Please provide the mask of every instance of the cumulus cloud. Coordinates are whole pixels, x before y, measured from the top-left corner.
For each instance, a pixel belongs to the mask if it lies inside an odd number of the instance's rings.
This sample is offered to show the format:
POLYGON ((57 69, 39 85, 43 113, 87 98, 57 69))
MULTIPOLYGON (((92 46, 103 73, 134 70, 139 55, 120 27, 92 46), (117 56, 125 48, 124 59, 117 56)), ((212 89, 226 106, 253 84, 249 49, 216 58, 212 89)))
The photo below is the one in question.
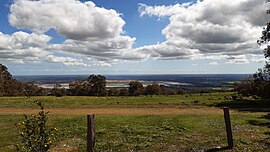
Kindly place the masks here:
MULTIPOLYGON (((212 60, 224 60, 226 64, 247 64, 257 62, 261 62, 262 59, 264 59, 262 56, 263 55, 227 55, 215 54, 209 55, 209 54, 207 55, 203 55, 201 59, 212 60), (259 58, 261 59, 258 58, 261 57, 263 58, 259 58), (255 61, 256 60, 258 61, 255 61)), ((215 61, 211 63, 217 62, 215 61)))
POLYGON ((179 43, 176 41, 167 41, 162 43, 154 45, 150 45, 138 48, 139 49, 135 49, 139 52, 143 52, 146 54, 150 54, 150 56, 156 59, 167 60, 186 59, 200 59, 202 55, 198 49, 189 49, 191 48, 187 47, 187 44, 183 43, 181 42, 183 41, 179 41, 179 43))
POLYGON ((111 38, 119 35, 122 31, 122 27, 124 26, 125 22, 115 10, 97 7, 94 3, 90 1, 83 3, 77 0, 41 0, 37 1, 27 0, 16 0, 14 4, 12 4, 10 8, 9 21, 13 26, 20 28, 25 28, 39 32, 45 32, 50 29, 54 29, 60 34, 64 35, 68 38, 73 39, 82 39, 89 38, 96 39, 111 38))
POLYGON ((210 62, 209 65, 219 65, 218 62, 210 62))
POLYGON ((34 33, 30 34, 23 32, 18 32, 11 34, 13 35, 4 34, 0 32, 0 59, 3 60, 13 61, 18 63, 33 62, 39 62, 45 57, 50 54, 52 53, 43 49, 44 47, 45 49, 47 45, 51 38, 51 37, 48 36, 43 34, 36 34, 34 33))
POLYGON ((238 55, 236 56, 229 56, 225 59, 227 60, 226 64, 248 64, 251 62, 248 60, 246 55, 238 55))
MULTIPOLYGON (((36 1, 30 0, 16 0, 10 7, 9 21, 12 26, 23 29, 28 29, 35 33, 44 33, 53 28, 57 33, 65 36, 66 40, 62 43, 48 45, 46 49, 54 52, 59 51, 63 53, 84 55, 88 58, 90 58, 94 65, 110 65, 119 61, 138 61, 146 59, 149 56, 139 52, 135 52, 132 47, 133 44, 136 39, 125 35, 123 28, 125 21, 121 18, 121 14, 112 9, 106 9, 101 7, 97 7, 93 2, 89 1, 85 2, 81 2, 78 0, 40 0, 36 1)), ((58 62, 55 56, 50 56, 49 59, 53 62, 58 62)), ((70 62, 64 61, 64 65, 71 65, 70 62)), ((64 60, 68 58, 57 58, 60 60, 64 60)), ((75 63, 79 62, 74 61, 75 63)), ((77 64, 80 65, 84 64, 77 64)))
MULTIPOLYGON (((87 41, 71 40, 69 39, 64 42, 65 43, 52 45, 50 47, 51 50, 58 50, 64 52, 80 54, 84 55, 94 61, 100 61, 103 63, 107 62, 107 65, 114 63, 118 61, 138 61, 146 59, 148 56, 142 53, 139 53, 132 49, 132 45, 135 39, 127 36, 119 36, 113 39, 106 39, 102 41, 89 41, 91 40, 87 41)), ((99 65, 103 65, 105 64, 101 64, 99 65)), ((100 64, 95 64, 98 65, 100 64)))
POLYGON ((88 65, 84 63, 82 59, 77 59, 69 57, 63 57, 59 56, 49 55, 49 57, 48 55, 46 59, 48 62, 59 63, 63 63, 64 65, 71 66, 88 66, 88 65))
MULTIPOLYGON (((262 53, 261 49, 257 46, 256 41, 260 35, 263 26, 268 22, 269 18, 265 13, 266 9, 265 2, 264 0, 228 0, 224 1, 216 0, 206 0, 202 1, 198 1, 195 3, 184 5, 177 4, 168 6, 148 6, 144 4, 139 4, 139 12, 141 16, 145 15, 161 17, 169 16, 169 24, 161 31, 166 38, 166 41, 160 44, 152 45, 150 53, 155 56, 159 57, 161 59, 166 59, 169 51, 170 56, 174 56, 178 58, 184 57, 188 54, 196 54, 196 56, 203 56, 200 54, 214 54, 218 53, 228 60, 231 60, 226 63, 249 63, 246 58, 246 54, 260 54, 262 53), (160 51, 161 47, 164 51, 160 51), (194 50, 199 50, 195 52, 194 50)), ((141 49, 145 50, 145 46, 141 49)), ((191 55, 190 58, 191 58, 195 55, 191 55)))
POLYGON ((264 56, 265 55, 251 55, 250 61, 256 63, 263 63, 267 61, 264 56))
POLYGON ((150 6, 140 3, 138 10, 141 16, 156 16, 159 18, 168 17, 170 23, 161 31, 166 39, 164 42, 137 48, 132 48, 136 39, 127 35, 123 29, 125 22, 117 11, 96 6, 92 1, 82 2, 78 0, 15 0, 10 7, 9 21, 11 25, 20 29, 28 29, 33 33, 17 32, 11 35, 0 33, 0 59, 12 61, 21 63, 46 61, 56 63, 61 63, 72 66, 86 66, 85 61, 71 57, 61 57, 53 55, 56 52, 65 53, 69 55, 76 54, 82 55, 91 61, 92 65, 101 66, 109 66, 118 62, 143 61, 151 57, 155 59, 164 60, 198 59, 223 60, 229 64, 246 64, 257 61, 256 55, 261 54, 261 49, 257 46, 256 41, 260 35, 262 27, 269 19, 265 12, 266 8, 264 0, 228 0, 224 1, 216 0, 208 0, 165 6, 150 6), (45 34, 50 29, 54 29, 57 33, 66 37, 65 42, 58 44, 50 44, 51 37, 45 34), (246 57, 251 54, 251 58, 246 57))
POLYGON ((187 2, 189 3, 178 4, 166 6, 165 5, 159 6, 148 6, 142 3, 140 3, 139 2, 138 7, 139 5, 138 10, 140 14, 140 16, 148 15, 151 16, 156 16, 161 17, 170 16, 181 13, 185 8, 190 6, 193 3, 191 2, 187 2))

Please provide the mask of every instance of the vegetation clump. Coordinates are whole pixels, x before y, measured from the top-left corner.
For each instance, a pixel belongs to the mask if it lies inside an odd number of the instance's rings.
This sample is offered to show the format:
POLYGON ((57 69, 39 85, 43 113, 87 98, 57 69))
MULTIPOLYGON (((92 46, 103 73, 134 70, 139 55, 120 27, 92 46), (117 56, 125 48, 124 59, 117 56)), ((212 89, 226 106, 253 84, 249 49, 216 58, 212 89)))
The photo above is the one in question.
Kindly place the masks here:
POLYGON ((70 92, 71 95, 82 96, 105 96, 107 95, 106 84, 106 79, 104 76, 98 75, 91 75, 86 79, 88 80, 83 81, 81 80, 73 82, 69 84, 70 92))
POLYGON ((20 133, 19 136, 21 140, 20 144, 16 146, 17 151, 22 152, 48 152, 51 147, 52 147, 53 143, 56 139, 56 134, 54 133, 58 130, 55 128, 49 128, 47 124, 48 124, 48 113, 50 112, 45 112, 44 110, 44 106, 41 102, 36 102, 36 103, 40 108, 41 111, 37 114, 39 115, 34 115, 28 116, 24 114, 24 116, 25 120, 20 123, 15 124, 19 129, 20 133))
POLYGON ((270 21, 267 25, 267 27, 263 29, 261 38, 256 42, 260 45, 267 45, 267 46, 264 50, 264 55, 266 60, 265 65, 263 68, 258 69, 258 70, 253 76, 253 77, 246 80, 244 80, 238 83, 236 83, 235 88, 236 91, 238 91, 238 93, 243 95, 246 96, 258 96, 264 99, 266 99, 270 98, 270 45, 268 45, 270 38, 270 21))
POLYGON ((43 89, 32 83, 24 83, 20 82, 13 78, 9 71, 7 67, 1 64, 0 65, 0 96, 26 96, 41 95, 45 95, 42 93, 44 93, 43 89))

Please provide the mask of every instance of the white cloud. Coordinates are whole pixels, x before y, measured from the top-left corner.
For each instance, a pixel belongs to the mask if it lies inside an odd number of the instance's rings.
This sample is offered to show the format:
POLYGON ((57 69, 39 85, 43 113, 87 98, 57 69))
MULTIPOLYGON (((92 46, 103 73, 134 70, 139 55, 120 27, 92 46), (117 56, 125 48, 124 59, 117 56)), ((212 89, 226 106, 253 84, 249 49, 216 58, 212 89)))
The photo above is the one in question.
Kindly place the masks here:
POLYGON ((52 53, 44 50, 43 50, 47 45, 51 38, 49 36, 41 34, 36 34, 34 33, 30 34, 23 32, 18 32, 11 34, 13 35, 4 34, 0 32, 0 59, 2 60, 13 61, 18 63, 33 62, 39 62, 45 57, 50 54, 52 53))
POLYGON ((44 32, 50 29, 55 29, 58 33, 66 36, 67 38, 79 40, 87 38, 97 39, 112 38, 119 35, 122 31, 122 27, 124 26, 125 22, 115 10, 110 9, 110 10, 103 8, 95 6, 93 2, 89 1, 83 3, 77 0, 41 0, 37 1, 27 0, 17 0, 10 6, 9 22, 14 26, 20 28, 26 28, 38 32, 44 32))
POLYGON ((226 64, 248 64, 251 62, 247 59, 246 55, 236 55, 234 56, 229 56, 225 59, 227 60, 226 64))
POLYGON ((209 65, 220 65, 216 62, 210 62, 209 65))
POLYGON ((154 16, 162 17, 169 16, 170 16, 181 13, 181 12, 185 11, 185 8, 190 6, 192 3, 190 2, 188 3, 178 4, 166 6, 165 5, 159 6, 148 6, 142 3, 139 3, 138 6, 139 6, 138 10, 140 14, 141 17, 145 15, 154 16))
POLYGON ((71 66, 88 66, 88 65, 84 63, 82 59, 77 59, 69 57, 64 57, 58 56, 51 55, 47 56, 46 60, 50 62, 57 63, 63 63, 64 65, 71 66))
POLYGON ((133 50, 132 46, 136 38, 128 37, 123 30, 123 26, 125 25, 125 21, 121 18, 121 14, 112 9, 106 9, 101 7, 97 7, 93 2, 89 1, 85 2, 81 2, 78 0, 40 0, 36 1, 30 0, 16 0, 10 7, 9 21, 12 26, 24 29, 28 29, 35 33, 43 33, 51 29, 56 30, 58 34, 64 35, 66 39, 62 44, 53 44, 49 45, 43 50, 49 50, 53 52, 59 52, 63 53, 84 55, 88 58, 91 58, 94 65, 110 65, 119 61, 140 61, 145 59, 149 56, 133 50))
POLYGON ((169 24, 161 31, 166 39, 164 42, 137 48, 132 48, 136 39, 127 35, 123 28, 125 21, 121 18, 121 14, 112 9, 107 9, 95 6, 94 2, 82 2, 78 0, 40 0, 36 1, 30 0, 16 0, 10 7, 9 21, 12 26, 23 29, 28 29, 34 33, 17 32, 11 35, 0 33, 0 59, 19 63, 32 62, 40 62, 46 60, 49 62, 62 63, 66 65, 77 66, 87 66, 83 60, 70 57, 63 57, 53 56, 54 52, 59 52, 69 55, 79 54, 90 60, 93 65, 100 66, 110 66, 115 63, 131 61, 133 62, 146 60, 150 57, 155 59, 168 60, 193 59, 224 60, 229 64, 248 64, 257 60, 256 55, 261 54, 261 49, 256 43, 257 38, 260 36, 262 27, 270 18, 264 14, 266 8, 264 0, 229 0, 225 1, 215 0, 208 0, 165 6, 148 6, 144 4, 139 4, 139 12, 141 16, 147 15, 161 17, 169 17, 169 24), (58 44, 50 44, 51 38, 43 33, 53 28, 57 33, 66 37, 65 42, 58 44), (250 60, 246 57, 251 55, 250 60))
POLYGON ((183 43, 177 43, 177 41, 165 41, 167 42, 160 43, 160 44, 144 46, 136 49, 139 52, 143 52, 144 54, 148 54, 152 57, 156 59, 167 60, 186 59, 200 59, 202 54, 201 55, 198 49, 191 49, 187 47, 184 47, 187 45, 183 43))
MULTIPOLYGON (((246 59, 246 55, 253 54, 261 54, 262 52, 261 48, 256 43, 256 41, 260 36, 262 28, 268 21, 270 17, 265 14, 266 6, 264 0, 228 0, 224 1, 216 0, 206 0, 202 1, 198 1, 195 3, 184 6, 178 4, 166 6, 148 6, 144 4, 139 4, 139 12, 141 16, 145 15, 161 17, 170 16, 169 23, 162 31, 163 35, 166 37, 166 41, 160 44, 152 45, 148 51, 151 56, 155 56, 160 59, 167 59, 168 54, 173 57, 181 59, 188 57, 193 58, 195 54, 203 59, 205 55, 220 54, 220 59, 231 60, 226 63, 246 64, 250 62, 246 59)), ((143 51, 145 48, 149 48, 149 46, 142 47, 143 51)))
POLYGON ((263 63, 267 61, 264 56, 265 55, 251 55, 250 61, 256 63, 263 63))

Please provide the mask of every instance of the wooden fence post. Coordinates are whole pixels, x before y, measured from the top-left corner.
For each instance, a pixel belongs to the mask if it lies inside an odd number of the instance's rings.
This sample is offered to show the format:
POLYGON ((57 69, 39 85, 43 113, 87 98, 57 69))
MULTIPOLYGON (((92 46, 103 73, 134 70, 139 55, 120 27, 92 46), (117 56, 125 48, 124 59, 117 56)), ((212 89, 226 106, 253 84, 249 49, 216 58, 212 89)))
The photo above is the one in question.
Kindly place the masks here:
POLYGON ((94 151, 95 139, 95 115, 93 114, 89 115, 87 115, 87 152, 92 152, 94 151))
POLYGON ((224 113, 224 118, 226 127, 227 139, 228 144, 228 148, 232 149, 234 145, 233 140, 233 138, 231 126, 230 116, 229 109, 228 107, 224 107, 223 109, 224 113))

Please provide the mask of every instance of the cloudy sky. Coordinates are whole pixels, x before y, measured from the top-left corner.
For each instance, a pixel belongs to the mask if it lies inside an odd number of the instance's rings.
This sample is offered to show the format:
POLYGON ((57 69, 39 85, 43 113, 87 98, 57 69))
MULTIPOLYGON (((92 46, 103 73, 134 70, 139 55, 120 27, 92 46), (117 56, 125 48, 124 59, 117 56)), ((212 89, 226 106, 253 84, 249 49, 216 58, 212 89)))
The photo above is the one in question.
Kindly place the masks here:
POLYGON ((13 75, 74 74, 190 74, 215 74, 252 73, 265 64, 262 49, 255 42, 260 36, 263 27, 270 19, 265 13, 268 7, 264 0, 205 0, 201 1, 179 0, 96 0, 90 1, 80 0, 0 0, 0 63, 7 66, 13 75))

